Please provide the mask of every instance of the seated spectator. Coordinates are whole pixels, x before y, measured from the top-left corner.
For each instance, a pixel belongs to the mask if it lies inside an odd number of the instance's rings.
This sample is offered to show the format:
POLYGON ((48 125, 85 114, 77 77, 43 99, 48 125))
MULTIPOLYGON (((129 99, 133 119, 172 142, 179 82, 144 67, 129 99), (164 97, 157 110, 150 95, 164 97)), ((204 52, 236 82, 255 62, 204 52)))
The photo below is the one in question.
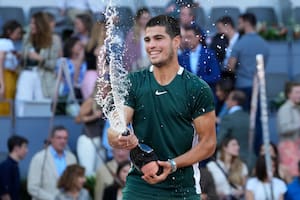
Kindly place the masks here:
POLYGON ((16 102, 16 116, 24 116, 24 112, 25 106, 27 101, 49 102, 49 110, 51 99, 55 92, 55 88, 53 85, 56 80, 56 74, 55 72, 56 62, 59 56, 60 49, 60 45, 53 37, 53 36, 47 15, 41 12, 38 12, 33 15, 31 19, 30 26, 30 31, 29 35, 25 36, 23 49, 22 54, 23 62, 20 75, 18 79, 17 85, 16 102))
MULTIPOLYGON (((82 101, 83 97, 81 91, 81 85, 87 68, 86 63, 84 59, 84 47, 82 43, 78 37, 71 37, 71 38, 67 40, 64 46, 64 57, 66 57, 66 63, 68 67, 69 77, 70 75, 71 83, 73 88, 71 88, 70 89, 65 76, 64 80, 62 84, 62 91, 60 91, 60 96, 68 96, 69 94, 71 89, 74 91, 75 96, 77 100, 82 101)), ((58 67, 61 67, 61 63, 58 63, 58 67)))
POLYGON ((55 200, 91 200, 90 196, 87 190, 83 188, 85 181, 86 183, 85 173, 85 169, 79 165, 75 164, 71 165, 69 165, 64 171, 61 177, 59 178, 57 186, 60 189, 59 194, 56 195, 55 200))
POLYGON ((83 96, 84 100, 85 99, 89 98, 92 94, 95 86, 98 75, 97 70, 98 63, 97 62, 97 57, 102 53, 100 50, 102 46, 103 48, 105 37, 106 39, 106 32, 105 21, 98 21, 93 24, 93 25, 90 37, 86 46, 85 47, 85 59, 87 67, 87 70, 83 78, 81 88, 81 92, 83 96))
POLYGON ((180 7, 184 6, 191 5, 194 3, 193 0, 170 0, 167 4, 165 10, 166 14, 167 14, 173 17, 178 19, 180 14, 180 7))
POLYGON ((226 103, 228 109, 228 113, 223 117, 219 125, 219 131, 217 137, 218 145, 226 137, 230 136, 236 138, 240 146, 239 156, 243 161, 243 162, 247 163, 248 169, 251 170, 255 163, 255 159, 254 152, 249 150, 249 132, 250 118, 249 113, 243 110, 242 106, 244 103, 246 98, 245 94, 241 91, 237 90, 232 90, 227 98, 226 103))
POLYGON ((75 156, 70 151, 66 150, 67 142, 68 144, 68 133, 67 129, 62 126, 55 126, 51 132, 50 139, 50 145, 45 147, 44 149, 34 155, 30 163, 29 168, 27 182, 27 189, 32 198, 38 200, 53 200, 59 191, 57 188, 57 182, 59 178, 62 174, 68 165, 75 164, 76 160, 75 156))
MULTIPOLYGON (((3 27, 2 34, 0 41, 0 99, 2 98, 6 100, 14 100, 16 91, 17 73, 17 68, 19 64, 19 60, 20 56, 17 51, 15 47, 14 43, 22 38, 22 32, 23 32, 21 24, 14 20, 10 20, 5 23, 3 27)), ((4 102, 4 103, 0 102, 0 115, 7 115, 11 114, 11 104, 4 102)))
POLYGON ((146 8, 142 8, 137 11, 135 18, 135 23, 133 27, 129 32, 126 37, 125 42, 125 46, 124 48, 125 50, 123 58, 123 62, 125 67, 129 72, 132 71, 136 71, 147 67, 151 64, 147 56, 145 49, 144 37, 145 33, 145 28, 146 24, 150 18, 151 16, 149 10, 146 8))
POLYGON ((239 157, 239 149, 240 147, 238 141, 233 137, 225 137, 219 146, 220 147, 220 151, 216 161, 210 161, 207 165, 208 170, 210 171, 214 179, 216 190, 218 195, 221 200, 225 200, 232 197, 239 199, 243 197, 245 193, 244 188, 246 181, 248 173, 247 166, 243 163, 239 157))
MULTIPOLYGON (((287 188, 287 192, 285 194, 284 199, 287 200, 296 200, 300 199, 300 177, 298 176, 297 178, 296 176, 292 182, 288 184, 287 188)), ((300 160, 298 163, 298 169, 300 175, 300 160)))
POLYGON ((79 115, 74 119, 78 123, 84 123, 82 132, 83 134, 78 137, 77 142, 77 154, 79 163, 86 169, 85 172, 87 176, 95 175, 96 169, 98 169, 102 161, 98 156, 104 151, 101 146, 101 140, 104 123, 103 119, 101 117, 102 114, 100 110, 94 106, 95 102, 94 95, 92 95, 81 104, 79 115))
POLYGON ((28 140, 25 138, 20 136, 14 135, 8 139, 7 144, 9 154, 6 160, 1 163, 0 164, 0 199, 3 200, 20 200, 21 198, 20 193, 21 185, 21 181, 18 162, 19 163, 22 159, 24 159, 28 151, 28 140))
MULTIPOLYGON (((216 84, 216 96, 217 100, 216 101, 216 106, 215 110, 216 110, 217 119, 216 120, 218 125, 220 123, 222 118, 227 114, 228 110, 228 108, 226 104, 226 99, 227 99, 229 94, 234 88, 234 84, 232 80, 228 78, 221 78, 216 84)), ((218 134, 218 129, 217 132, 218 134)))
POLYGON ((93 25, 93 21, 90 15, 88 14, 80 14, 76 16, 74 24, 74 32, 72 36, 78 37, 84 46, 86 46, 90 38, 91 30, 93 25))
POLYGON ((220 78, 220 69, 217 60, 213 51, 206 47, 204 35, 201 30, 197 25, 192 25, 190 26, 184 27, 187 36, 186 37, 188 41, 189 45, 189 49, 183 52, 178 58, 180 65, 189 71, 197 75, 209 84, 214 91, 215 85, 220 78))
MULTIPOLYGON (((256 174, 255 177, 249 178, 246 185, 246 200, 268 199, 281 200, 285 199, 284 198, 284 193, 285 193, 287 189, 286 185, 282 180, 272 176, 272 180, 269 179, 266 167, 265 156, 259 156, 257 160, 255 170, 256 174)), ((275 169, 274 165, 275 165, 274 161, 272 161, 272 166, 273 174, 275 169)))
POLYGON ((129 160, 129 151, 124 149, 113 149, 113 160, 108 161, 104 166, 104 164, 100 166, 100 167, 97 171, 96 176, 95 195, 95 200, 102 200, 103 198, 103 194, 106 187, 110 185, 114 182, 114 173, 115 175, 119 164, 128 160, 129 160))
POLYGON ((122 190, 125 185, 126 179, 127 176, 131 166, 131 164, 129 160, 125 160, 127 161, 122 162, 119 164, 116 172, 116 176, 114 181, 113 184, 112 184, 108 186, 104 189, 103 200, 117 200, 122 199, 122 190))
POLYGON ((300 99, 300 83, 294 82, 290 82, 292 83, 287 83, 285 90, 285 94, 287 99, 285 103, 279 108, 277 115, 277 121, 279 136, 280 137, 279 146, 280 161, 287 169, 288 167, 291 177, 299 175, 297 167, 297 164, 300 159, 300 152, 299 148, 300 142, 300 99))

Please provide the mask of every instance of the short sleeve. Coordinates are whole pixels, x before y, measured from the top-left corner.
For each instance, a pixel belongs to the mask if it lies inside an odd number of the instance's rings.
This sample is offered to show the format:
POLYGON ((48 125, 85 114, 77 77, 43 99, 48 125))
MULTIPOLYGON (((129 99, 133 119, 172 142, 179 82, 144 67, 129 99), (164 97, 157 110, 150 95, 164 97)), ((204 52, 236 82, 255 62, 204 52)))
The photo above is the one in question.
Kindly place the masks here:
POLYGON ((253 191, 254 191, 256 186, 256 182, 255 179, 251 178, 249 179, 248 180, 246 184, 246 190, 253 191))
POLYGON ((5 39, 0 39, 0 51, 11 51, 15 50, 15 49, 11 40, 5 39))
POLYGON ((239 56, 240 48, 239 41, 237 41, 237 42, 233 47, 231 52, 230 57, 238 58, 239 56))
POLYGON ((192 108, 192 116, 194 119, 204 114, 212 111, 215 109, 214 104, 214 99, 211 88, 209 86, 206 82, 200 79, 195 79, 197 80, 192 80, 192 90, 190 95, 192 108))
POLYGON ((136 93, 135 95, 136 87, 135 89, 136 85, 136 82, 134 78, 134 73, 130 73, 132 74, 129 74, 127 78, 128 78, 128 93, 125 98, 125 105, 126 105, 132 108, 135 108, 136 102, 136 93))

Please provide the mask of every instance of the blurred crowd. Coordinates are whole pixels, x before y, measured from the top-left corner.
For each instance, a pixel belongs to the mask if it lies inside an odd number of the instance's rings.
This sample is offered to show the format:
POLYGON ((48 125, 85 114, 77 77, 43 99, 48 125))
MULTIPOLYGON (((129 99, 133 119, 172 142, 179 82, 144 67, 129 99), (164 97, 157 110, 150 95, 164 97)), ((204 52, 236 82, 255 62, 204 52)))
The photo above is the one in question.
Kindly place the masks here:
MULTIPOLYGON (((31 161, 28 174, 27 190, 33 199, 61 200, 66 199, 83 199, 110 200, 122 199, 121 190, 126 180, 126 175, 130 168, 129 151, 111 148, 106 137, 109 124, 102 114, 101 109, 94 100, 97 80, 97 60, 105 46, 106 30, 106 18, 102 15, 93 15, 90 8, 80 6, 80 1, 74 1, 70 10, 62 7, 60 15, 66 15, 72 23, 72 28, 64 31, 59 34, 55 32, 57 16, 50 12, 38 12, 33 14, 26 32, 17 20, 11 20, 4 23, 0 43, 0 115, 14 115, 20 117, 25 116, 27 102, 45 102, 49 104, 49 110, 54 98, 59 102, 53 110, 58 116, 68 114, 67 109, 71 97, 79 102, 80 108, 75 117, 75 122, 83 124, 83 133, 78 139, 76 152, 67 151, 68 131, 64 126, 54 127, 43 150, 35 154, 31 161), (85 177, 94 176, 96 180, 94 194, 84 189, 85 177), (15 110, 11 110, 13 102, 15 110)), ((258 99, 256 116, 254 120, 250 118, 252 92, 257 72, 256 54, 262 54, 266 63, 268 61, 269 49, 268 44, 256 31, 256 17, 251 13, 242 13, 237 20, 225 15, 215 22, 217 32, 213 35, 207 35, 207 32, 196 19, 194 9, 202 5, 194 4, 192 0, 172 1, 165 7, 165 13, 179 19, 181 26, 181 44, 178 54, 179 63, 187 70, 197 75, 209 84, 215 96, 217 137, 218 148, 213 158, 200 162, 201 174, 202 199, 257 199, 300 199, 300 181, 299 177, 300 159, 300 82, 289 82, 284 89, 286 100, 277 113, 279 140, 278 144, 271 143, 267 145, 263 144, 263 134, 260 116, 263 102, 258 99), (272 178, 268 173, 265 160, 266 153, 271 157, 272 178), (249 132, 251 119, 255 123, 254 134, 251 139, 249 132)), ((123 67, 129 72, 146 69, 150 65, 144 43, 144 28, 152 13, 146 8, 139 8, 136 13, 133 26, 126 29, 122 29, 121 19, 116 16, 112 22, 119 28, 113 34, 120 35, 123 67)), ((20 185, 19 181, 18 162, 26 156, 28 141, 24 137, 14 136, 8 140, 9 157, 0 165, 0 199, 10 195, 10 199, 20 199, 19 194, 20 185)))

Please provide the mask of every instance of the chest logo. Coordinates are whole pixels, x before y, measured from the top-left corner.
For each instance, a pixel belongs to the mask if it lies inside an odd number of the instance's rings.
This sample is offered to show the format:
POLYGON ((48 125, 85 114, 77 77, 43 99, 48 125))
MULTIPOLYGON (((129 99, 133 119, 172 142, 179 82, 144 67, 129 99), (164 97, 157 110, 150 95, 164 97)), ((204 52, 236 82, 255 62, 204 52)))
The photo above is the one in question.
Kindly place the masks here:
POLYGON ((166 94, 167 92, 168 91, 163 91, 161 92, 157 90, 155 91, 155 95, 159 96, 160 95, 166 94))

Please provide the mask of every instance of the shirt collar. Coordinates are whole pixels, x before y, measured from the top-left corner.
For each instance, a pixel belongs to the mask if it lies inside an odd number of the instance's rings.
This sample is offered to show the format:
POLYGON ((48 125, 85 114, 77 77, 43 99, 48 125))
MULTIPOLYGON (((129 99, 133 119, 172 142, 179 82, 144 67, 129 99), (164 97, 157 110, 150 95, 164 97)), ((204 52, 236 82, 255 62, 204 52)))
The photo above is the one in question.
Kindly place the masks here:
MULTIPOLYGON (((184 69, 181 65, 179 69, 177 72, 178 75, 182 75, 182 74, 184 70, 184 69)), ((154 68, 154 67, 152 64, 149 69, 150 72, 153 72, 154 68)))
POLYGON ((231 114, 239 110, 242 110, 242 107, 237 105, 232 107, 231 107, 228 112, 228 114, 231 114))
POLYGON ((52 145, 50 145, 49 148, 50 151, 53 156, 57 158, 65 157, 65 149, 62 154, 63 155, 59 155, 55 149, 54 149, 52 145))

